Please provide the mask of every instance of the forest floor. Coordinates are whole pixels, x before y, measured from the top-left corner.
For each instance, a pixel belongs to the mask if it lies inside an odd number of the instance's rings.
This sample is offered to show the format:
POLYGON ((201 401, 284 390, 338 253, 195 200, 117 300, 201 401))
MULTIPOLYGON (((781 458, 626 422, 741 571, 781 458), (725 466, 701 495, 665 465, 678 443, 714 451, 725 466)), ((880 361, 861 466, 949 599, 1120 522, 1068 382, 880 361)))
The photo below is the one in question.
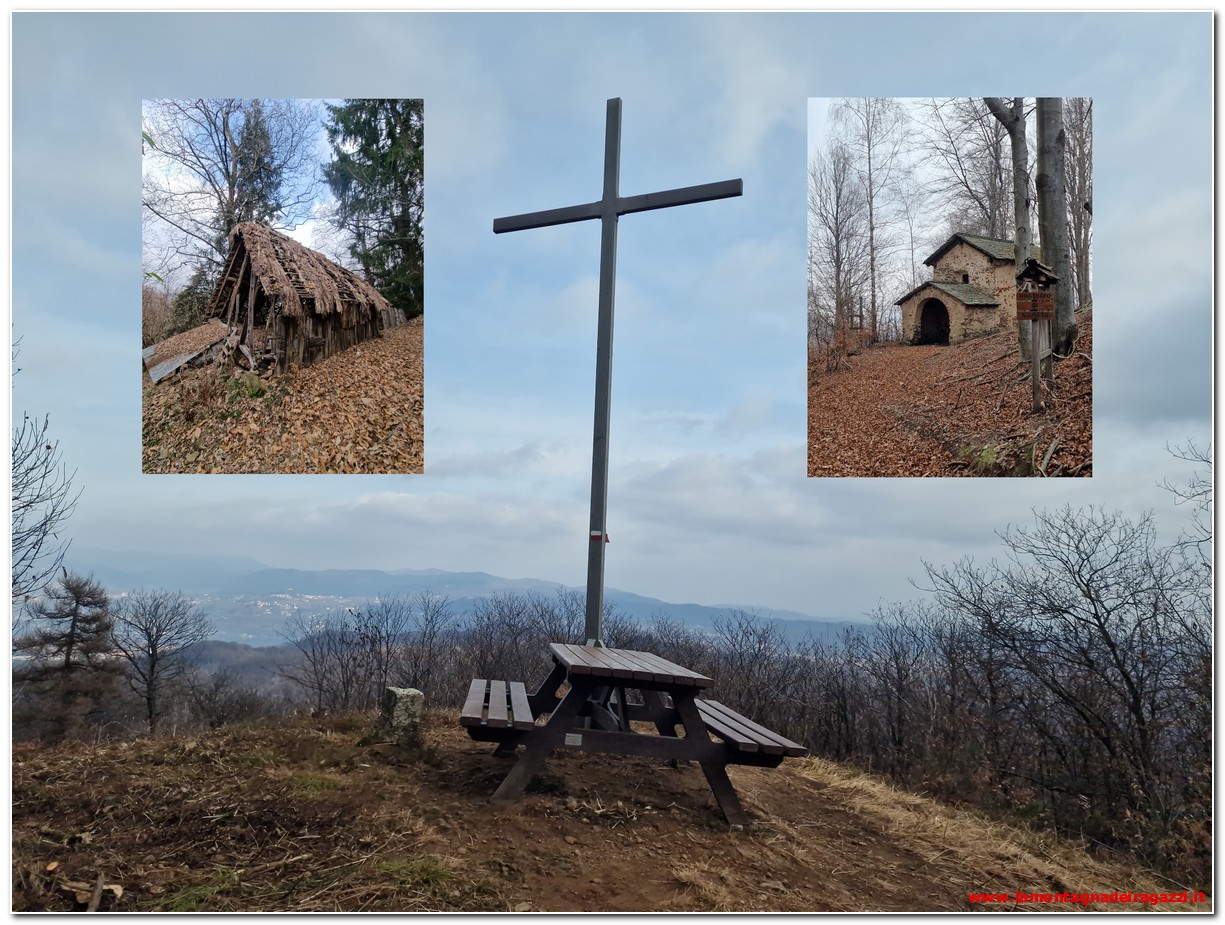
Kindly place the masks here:
POLYGON ((1043 389, 1046 411, 1033 416, 1030 370, 1017 359, 1016 334, 1012 330, 951 346, 876 346, 847 358, 845 366, 830 373, 816 368, 817 356, 810 356, 808 476, 1091 476, 1092 468, 1092 313, 1077 315, 1079 334, 1072 356, 1055 364, 1053 390, 1043 389))
POLYGON ((222 370, 216 363, 197 369, 185 369, 156 385, 142 372, 143 445, 141 466, 146 473, 421 473, 423 466, 423 317, 388 330, 384 336, 344 350, 306 368, 296 368, 264 379, 242 370, 222 370))
POLYGON ((121 744, 14 745, 13 752, 13 910, 74 911, 93 906, 104 911, 297 911, 538 912, 565 911, 888 911, 1210 909, 1211 902, 1166 904, 970 902, 968 893, 1178 893, 1185 889, 1112 856, 1090 854, 1085 845, 1011 826, 892 788, 878 779, 820 759, 788 759, 779 769, 732 767, 728 771, 754 823, 744 832, 728 829, 697 765, 568 752, 556 752, 519 804, 497 809, 487 801, 510 765, 464 735, 453 712, 428 715, 423 749, 413 753, 366 741, 374 715, 299 718, 223 729, 191 737, 158 737, 121 744))

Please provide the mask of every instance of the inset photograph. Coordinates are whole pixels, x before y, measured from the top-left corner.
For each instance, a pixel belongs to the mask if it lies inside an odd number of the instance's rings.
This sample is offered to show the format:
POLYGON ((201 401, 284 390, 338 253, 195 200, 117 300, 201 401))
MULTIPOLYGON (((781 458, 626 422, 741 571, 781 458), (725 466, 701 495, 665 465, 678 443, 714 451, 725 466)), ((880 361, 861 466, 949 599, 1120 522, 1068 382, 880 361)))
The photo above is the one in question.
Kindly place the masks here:
POLYGON ((841 98, 808 100, 808 476, 813 477, 1081 477, 1092 476, 1092 100, 1084 98, 977 98, 907 99, 841 98))
POLYGON ((421 99, 274 100, 268 99, 145 100, 142 107, 142 470, 146 473, 421 473, 423 468, 423 309, 424 107, 421 99))

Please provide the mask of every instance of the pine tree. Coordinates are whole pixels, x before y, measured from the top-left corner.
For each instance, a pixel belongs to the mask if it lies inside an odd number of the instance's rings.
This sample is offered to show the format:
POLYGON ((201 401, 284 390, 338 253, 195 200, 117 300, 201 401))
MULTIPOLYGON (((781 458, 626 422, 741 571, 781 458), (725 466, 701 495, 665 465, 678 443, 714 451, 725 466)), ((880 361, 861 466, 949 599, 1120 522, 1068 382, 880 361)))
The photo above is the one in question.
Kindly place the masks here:
POLYGON ((323 172, 338 202, 335 224, 353 237, 350 251, 374 286, 409 318, 421 313, 423 306, 423 185, 424 125, 422 100, 392 99, 349 99, 341 105, 329 105, 328 137, 333 149, 333 160, 323 172))
POLYGON ((108 698, 114 697, 115 681, 122 672, 121 663, 114 657, 113 622, 107 591, 91 576, 83 576, 65 570, 58 582, 46 590, 47 597, 30 608, 33 627, 14 641, 14 654, 23 657, 12 675, 19 702, 41 721, 41 732, 52 741, 62 740, 90 721, 90 716, 106 706, 108 698))

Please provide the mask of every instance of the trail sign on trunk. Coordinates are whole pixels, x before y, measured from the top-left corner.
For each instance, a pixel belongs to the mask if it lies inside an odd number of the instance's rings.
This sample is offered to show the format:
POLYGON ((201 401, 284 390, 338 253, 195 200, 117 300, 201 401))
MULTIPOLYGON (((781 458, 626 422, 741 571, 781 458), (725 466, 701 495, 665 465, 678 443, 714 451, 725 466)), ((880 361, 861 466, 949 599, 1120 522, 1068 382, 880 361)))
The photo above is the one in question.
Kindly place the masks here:
POLYGON ((738 179, 633 196, 622 197, 619 192, 621 100, 616 98, 607 101, 603 194, 600 200, 583 204, 494 219, 493 232, 502 233, 599 218, 602 228, 601 241, 590 525, 585 625, 585 639, 588 645, 602 645, 601 632, 606 525, 608 454, 617 227, 619 215, 740 196, 743 190, 742 180, 738 179))

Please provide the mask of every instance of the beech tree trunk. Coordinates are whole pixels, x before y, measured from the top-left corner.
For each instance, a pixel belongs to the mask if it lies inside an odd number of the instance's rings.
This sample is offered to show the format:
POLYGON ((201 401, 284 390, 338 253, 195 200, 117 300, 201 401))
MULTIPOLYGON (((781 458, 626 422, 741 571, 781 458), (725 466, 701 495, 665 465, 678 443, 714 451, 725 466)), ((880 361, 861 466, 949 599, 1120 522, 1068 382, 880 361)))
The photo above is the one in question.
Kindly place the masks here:
POLYGON ((1065 175, 1065 157, 1066 143, 1063 120, 1063 100, 1059 98, 1037 98, 1038 131, 1038 156, 1037 185, 1040 229, 1044 261, 1060 279, 1055 289, 1055 313, 1053 349, 1058 357, 1067 357, 1072 351, 1077 333, 1075 318, 1075 295, 1070 253, 1065 175))
MULTIPOLYGON (((983 98, 994 118, 1002 124, 1009 134, 1012 156, 1013 174, 1014 228, 1014 256, 1017 272, 1021 269, 1030 254, 1032 235, 1030 224, 1030 205, 1028 194, 1030 179, 1023 98, 1013 98, 1009 107, 999 98, 983 98)), ((1030 321, 1017 321, 1018 345, 1022 361, 1030 359, 1030 321)), ((1043 235, 1044 246, 1047 238, 1043 235)))

